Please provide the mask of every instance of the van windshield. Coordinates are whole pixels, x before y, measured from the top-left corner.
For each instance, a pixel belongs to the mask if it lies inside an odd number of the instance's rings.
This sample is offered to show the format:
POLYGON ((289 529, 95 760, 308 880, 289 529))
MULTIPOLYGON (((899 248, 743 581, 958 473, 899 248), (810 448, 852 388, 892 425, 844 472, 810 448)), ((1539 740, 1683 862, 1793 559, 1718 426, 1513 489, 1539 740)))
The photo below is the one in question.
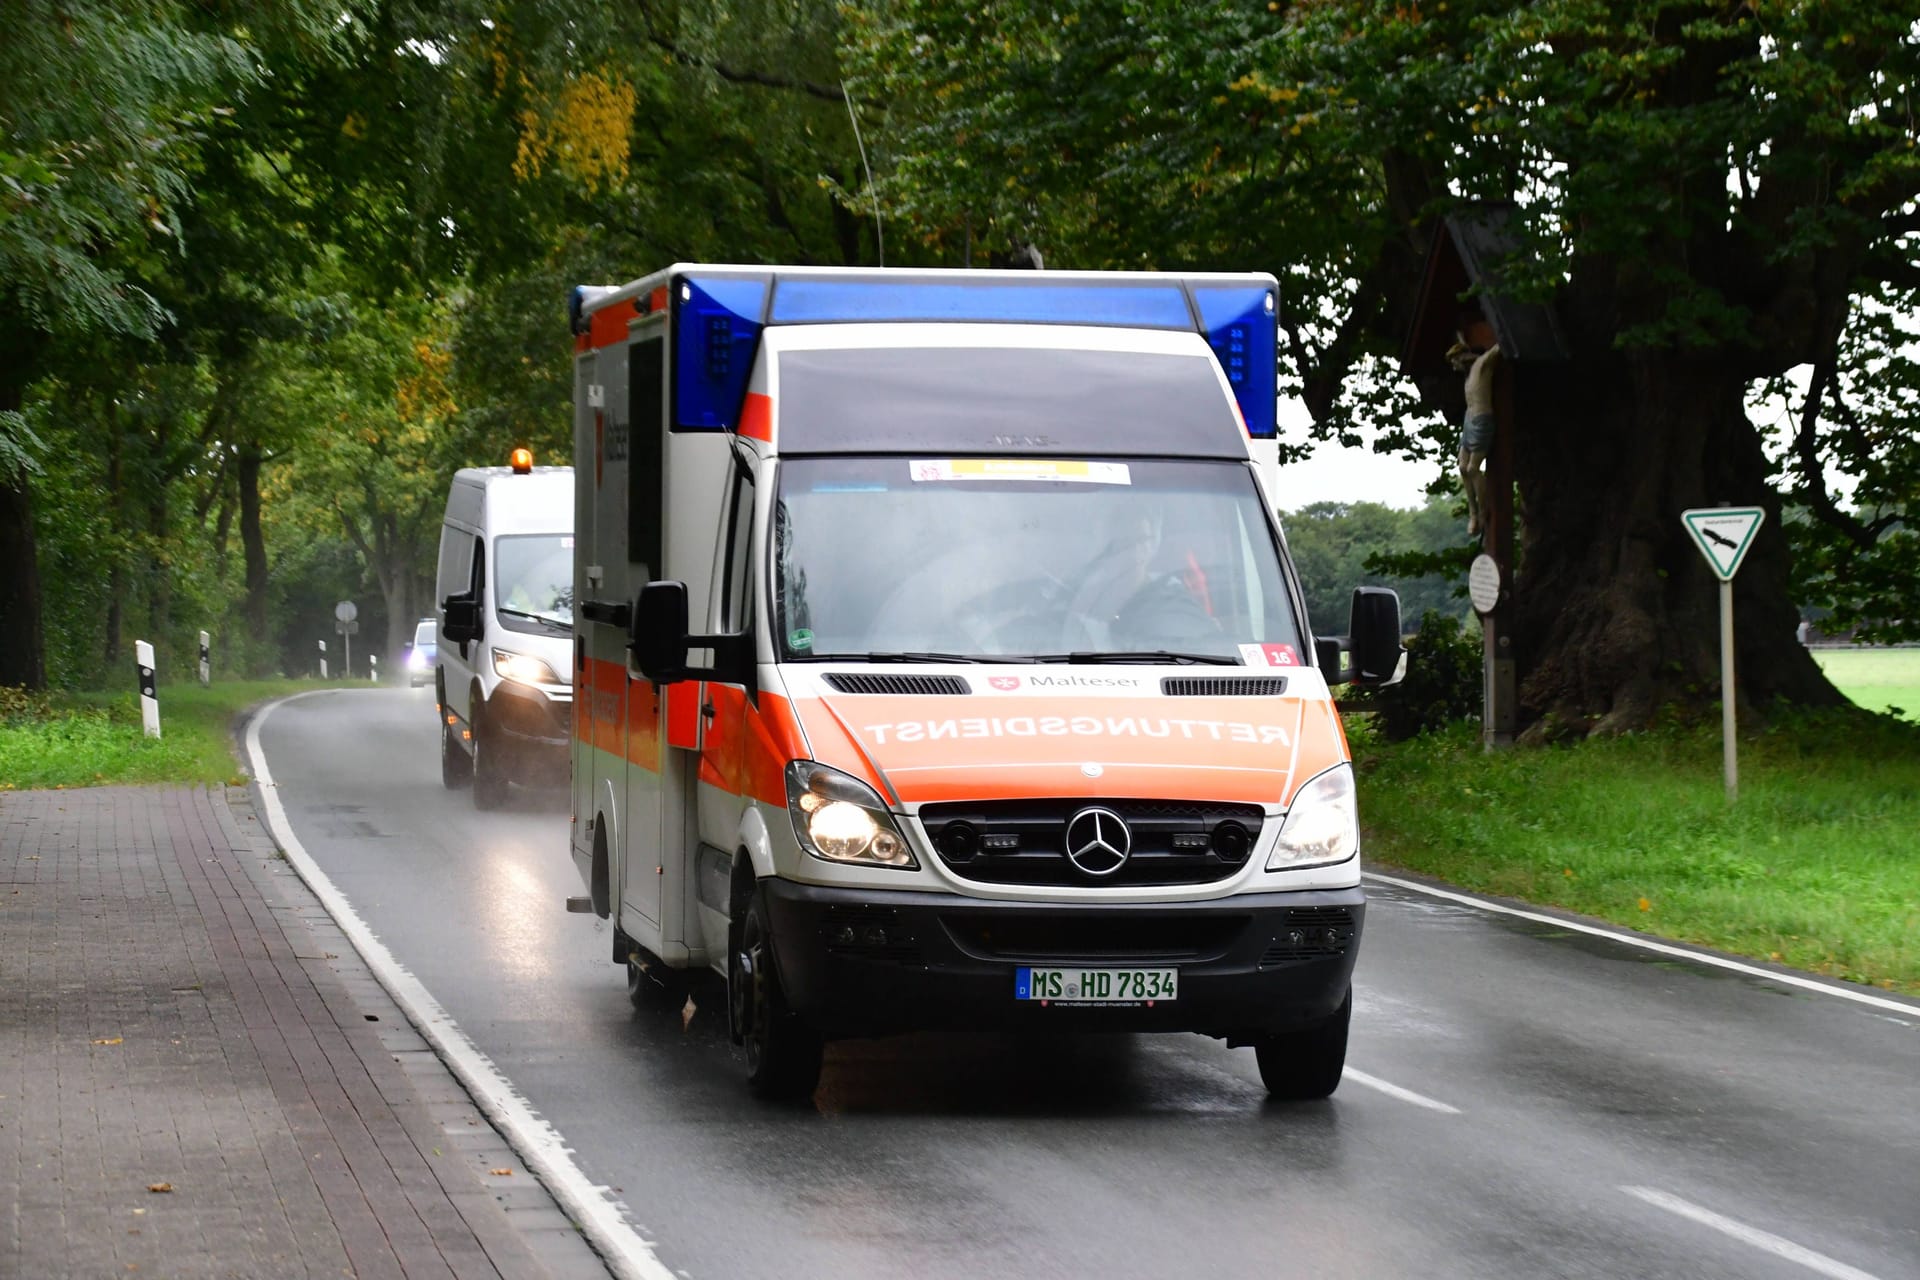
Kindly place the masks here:
POLYGON ((516 621, 527 624, 513 629, 570 630, 573 610, 573 537, 569 535, 514 535, 497 537, 494 542, 493 587, 495 609, 504 624, 513 627, 516 621))
POLYGON ((1276 662, 1309 662, 1285 587, 1278 550, 1251 468, 1235 461, 804 457, 781 462, 774 534, 776 639, 783 660, 873 659, 1079 661, 1243 662, 1243 645, 1263 645, 1276 662))

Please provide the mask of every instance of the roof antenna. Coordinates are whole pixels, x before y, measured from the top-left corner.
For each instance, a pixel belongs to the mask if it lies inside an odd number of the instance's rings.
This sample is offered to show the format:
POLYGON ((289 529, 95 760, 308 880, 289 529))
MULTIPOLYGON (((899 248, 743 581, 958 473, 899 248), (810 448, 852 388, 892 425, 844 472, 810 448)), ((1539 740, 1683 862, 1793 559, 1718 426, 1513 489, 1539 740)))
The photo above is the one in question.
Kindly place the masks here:
POLYGON ((843 99, 846 103, 870 193, 873 197, 876 223, 876 241, 879 266, 884 267, 884 236, 879 201, 870 166, 868 162, 852 99, 843 78, 842 85, 843 99))

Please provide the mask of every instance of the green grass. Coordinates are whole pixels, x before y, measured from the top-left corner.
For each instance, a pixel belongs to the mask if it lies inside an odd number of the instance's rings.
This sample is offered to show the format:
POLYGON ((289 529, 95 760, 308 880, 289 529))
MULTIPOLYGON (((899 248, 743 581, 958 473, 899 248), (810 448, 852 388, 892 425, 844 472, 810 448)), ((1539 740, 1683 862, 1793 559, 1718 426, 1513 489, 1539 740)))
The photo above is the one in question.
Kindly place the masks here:
POLYGON ((1484 753, 1470 727, 1391 746, 1370 739, 1364 725, 1353 734, 1369 860, 1426 874, 1468 889, 1556 906, 1645 932, 1920 995, 1920 726, 1850 711, 1780 722, 1739 746, 1739 801, 1730 808, 1724 795, 1718 723, 1550 748, 1484 753))
POLYGON ((266 680, 162 686, 159 691, 162 737, 150 740, 143 735, 137 697, 134 693, 57 696, 49 700, 30 700, 8 690, 0 701, 0 791, 125 784, 238 782, 241 777, 233 745, 232 728, 236 716, 250 706, 293 692, 325 686, 310 680, 266 680))
POLYGON ((1846 696, 1865 709, 1884 712, 1891 709, 1909 719, 1920 720, 1920 647, 1899 649, 1887 648, 1814 649, 1813 655, 1828 677, 1846 696))

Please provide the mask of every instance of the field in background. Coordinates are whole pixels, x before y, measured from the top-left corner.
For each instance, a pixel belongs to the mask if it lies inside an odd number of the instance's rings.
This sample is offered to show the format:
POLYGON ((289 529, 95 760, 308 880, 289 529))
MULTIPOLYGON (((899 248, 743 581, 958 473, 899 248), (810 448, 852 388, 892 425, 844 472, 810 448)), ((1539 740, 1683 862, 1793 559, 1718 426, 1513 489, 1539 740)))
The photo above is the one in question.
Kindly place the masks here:
POLYGON ((1811 652, 1831 681, 1859 706, 1876 712, 1898 707, 1905 718, 1920 721, 1920 647, 1902 648, 1816 648, 1811 652))

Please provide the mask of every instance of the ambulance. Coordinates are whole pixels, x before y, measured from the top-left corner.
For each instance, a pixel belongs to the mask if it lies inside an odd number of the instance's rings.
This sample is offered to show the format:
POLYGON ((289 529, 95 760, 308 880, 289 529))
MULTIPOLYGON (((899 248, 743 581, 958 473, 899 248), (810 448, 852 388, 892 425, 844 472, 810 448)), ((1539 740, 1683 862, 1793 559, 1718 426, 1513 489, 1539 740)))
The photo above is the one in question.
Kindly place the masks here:
POLYGON ((568 906, 606 918, 636 1006, 702 968, 725 978, 727 1020, 757 1094, 811 1095, 828 1041, 920 1030, 1198 1032, 1254 1049, 1263 1083, 1280 1098, 1324 1098, 1340 1082, 1364 912, 1354 778, 1330 686, 1390 684, 1405 667, 1396 595, 1357 588, 1346 633, 1315 638, 1267 489, 1276 455, 1276 281, 1269 275, 795 268, 681 264, 618 287, 577 287, 569 307, 576 348, 572 855, 588 891, 568 906))

